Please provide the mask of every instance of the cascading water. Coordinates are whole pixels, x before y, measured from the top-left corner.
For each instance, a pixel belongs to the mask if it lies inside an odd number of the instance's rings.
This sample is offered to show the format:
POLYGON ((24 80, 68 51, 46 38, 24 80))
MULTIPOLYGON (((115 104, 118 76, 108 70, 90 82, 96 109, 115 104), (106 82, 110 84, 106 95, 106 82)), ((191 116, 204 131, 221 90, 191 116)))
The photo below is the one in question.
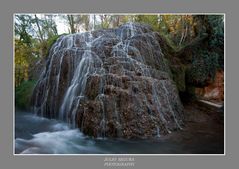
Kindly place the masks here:
POLYGON ((55 44, 51 48, 47 65, 35 88, 33 96, 33 101, 34 111, 39 115, 52 118, 58 118, 69 123, 74 127, 78 127, 83 133, 97 137, 120 137, 131 138, 138 137, 142 138, 157 137, 162 134, 166 134, 173 130, 182 128, 182 106, 179 99, 176 87, 170 77, 169 69, 161 50, 157 35, 147 26, 130 22, 116 29, 102 30, 64 36, 59 38, 55 44))

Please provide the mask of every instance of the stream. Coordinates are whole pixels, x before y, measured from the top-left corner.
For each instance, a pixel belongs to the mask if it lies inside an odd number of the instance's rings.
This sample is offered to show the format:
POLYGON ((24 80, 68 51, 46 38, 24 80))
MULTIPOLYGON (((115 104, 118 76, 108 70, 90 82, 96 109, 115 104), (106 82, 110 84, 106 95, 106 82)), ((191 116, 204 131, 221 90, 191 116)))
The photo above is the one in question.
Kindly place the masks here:
MULTIPOLYGON (((222 149, 217 149, 222 147, 221 146, 217 147, 216 143, 204 145, 203 141, 199 143, 194 141, 188 142, 184 140, 185 136, 185 131, 180 131, 179 135, 183 136, 182 139, 177 139, 178 137, 171 139, 164 138, 163 136, 156 138, 152 140, 129 140, 121 139, 97 138, 97 139, 86 136, 78 129, 74 129, 70 128, 68 124, 63 122, 52 119, 49 119, 37 116, 31 113, 23 112, 15 112, 15 154, 179 154, 202 153, 221 153, 222 149)), ((192 136, 189 133, 185 139, 190 140, 192 136)), ((198 140, 195 136, 194 140, 198 140)))

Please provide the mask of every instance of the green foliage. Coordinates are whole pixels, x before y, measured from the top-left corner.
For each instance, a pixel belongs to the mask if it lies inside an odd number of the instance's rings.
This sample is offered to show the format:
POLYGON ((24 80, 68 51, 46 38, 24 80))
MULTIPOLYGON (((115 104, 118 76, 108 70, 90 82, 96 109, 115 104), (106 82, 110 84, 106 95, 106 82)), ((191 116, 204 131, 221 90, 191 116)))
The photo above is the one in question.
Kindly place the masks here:
POLYGON ((30 103, 30 101, 34 87, 36 83, 36 81, 24 81, 22 84, 15 88, 15 104, 17 108, 25 110, 29 109, 30 103))
POLYGON ((218 64, 218 54, 214 52, 202 51, 204 50, 198 52, 200 53, 193 59, 191 69, 189 69, 187 76, 187 80, 188 82, 197 86, 202 86, 206 85, 209 81, 210 79, 214 79, 215 75, 219 65, 218 64))
POLYGON ((14 29, 15 31, 15 50, 14 54, 15 64, 15 86, 17 87, 23 82, 31 79, 34 69, 35 64, 40 60, 45 58, 50 47, 55 41, 58 37, 57 32, 57 28, 56 23, 54 19, 55 15, 29 14, 16 14, 15 17, 14 29))
POLYGON ((49 50, 50 48, 56 41, 61 35, 55 35, 53 36, 47 40, 47 44, 49 50))
POLYGON ((57 40, 60 36, 66 35, 67 34, 63 34, 59 35, 55 35, 48 39, 45 45, 46 45, 46 52, 45 57, 48 57, 49 52, 52 46, 57 40))
POLYGON ((31 57, 31 53, 32 51, 30 47, 25 43, 19 40, 15 40, 15 74, 15 84, 16 86, 20 85, 21 82, 28 79, 29 75, 28 69, 30 65, 29 63, 33 58, 31 57))
POLYGON ((160 32, 160 34, 166 42, 166 43, 170 48, 172 51, 170 52, 175 52, 181 49, 180 48, 180 47, 175 44, 172 40, 171 36, 169 34, 165 34, 160 32))
MULTIPOLYGON (((197 15, 192 17, 190 16, 163 16, 164 21, 160 23, 164 23, 164 26, 160 33, 164 38, 170 48, 169 49, 175 52, 180 52, 179 56, 184 64, 189 64, 191 68, 186 71, 186 79, 187 85, 202 87, 214 81, 215 74, 218 69, 223 69, 224 61, 224 26, 223 15, 205 15, 199 16, 197 15), (184 37, 184 43, 180 43, 180 46, 176 43, 179 39, 179 37, 184 37), (183 31, 183 29, 186 25, 187 31, 183 31), (207 37, 203 38, 204 34, 207 37), (167 27, 169 28, 167 34, 167 27), (179 23, 183 21, 183 24, 179 23)), ((179 79, 181 79, 181 74, 176 71, 180 70, 175 70, 171 66, 171 70, 174 76, 174 80, 177 81, 177 85, 181 90, 184 83, 178 83, 179 79)))
POLYGON ((212 15, 208 16, 208 19, 209 23, 213 30, 212 31, 212 37, 210 42, 210 46, 213 47, 223 46, 224 44, 224 28, 223 15, 212 15))
POLYGON ((212 35, 209 41, 209 44, 211 49, 218 54, 218 58, 219 68, 224 69, 224 26, 223 15, 210 15, 209 17, 208 15, 209 24, 211 25, 212 29, 212 35))
POLYGON ((32 17, 29 15, 15 15, 15 23, 14 28, 15 34, 19 39, 19 40, 25 44, 30 47, 31 45, 31 41, 32 35, 31 35, 28 33, 32 31, 31 23, 32 25, 32 17))
POLYGON ((135 19, 136 22, 142 23, 150 25, 153 29, 154 31, 158 31, 159 29, 159 22, 158 18, 159 19, 157 15, 137 15, 135 19))

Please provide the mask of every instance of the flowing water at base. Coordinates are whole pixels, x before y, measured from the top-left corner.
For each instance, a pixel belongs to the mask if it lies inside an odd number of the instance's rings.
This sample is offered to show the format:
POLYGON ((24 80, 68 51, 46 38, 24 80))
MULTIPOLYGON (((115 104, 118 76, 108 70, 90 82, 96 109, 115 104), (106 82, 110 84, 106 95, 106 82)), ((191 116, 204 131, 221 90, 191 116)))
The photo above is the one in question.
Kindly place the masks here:
MULTIPOLYGON (((162 138, 164 137, 158 137, 152 140, 132 140, 100 138, 96 139, 91 138, 86 136, 79 130, 70 128, 68 124, 56 120, 44 118, 36 116, 31 113, 17 112, 15 116, 15 154, 175 154, 206 153, 208 151, 202 152, 203 148, 198 145, 190 145, 190 151, 184 143, 162 138)), ((212 150, 216 147, 211 147, 212 150)))

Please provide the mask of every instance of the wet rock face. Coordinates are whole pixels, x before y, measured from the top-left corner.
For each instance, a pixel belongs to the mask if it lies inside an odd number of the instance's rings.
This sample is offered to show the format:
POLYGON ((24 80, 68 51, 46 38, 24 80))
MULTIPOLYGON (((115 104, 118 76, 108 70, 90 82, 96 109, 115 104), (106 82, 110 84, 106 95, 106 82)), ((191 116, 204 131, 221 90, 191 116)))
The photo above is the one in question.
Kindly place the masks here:
POLYGON ((42 74, 36 87, 32 99, 34 110, 37 114, 51 118, 57 118, 69 122, 74 127, 80 128, 85 134, 97 137, 149 138, 159 136, 181 128, 183 117, 183 108, 179 99, 178 93, 175 85, 169 76, 169 69, 166 63, 158 41, 160 39, 158 34, 152 31, 149 26, 138 24, 128 23, 116 29, 101 30, 77 34, 73 34, 60 37, 51 49, 48 62, 44 72, 42 74))

